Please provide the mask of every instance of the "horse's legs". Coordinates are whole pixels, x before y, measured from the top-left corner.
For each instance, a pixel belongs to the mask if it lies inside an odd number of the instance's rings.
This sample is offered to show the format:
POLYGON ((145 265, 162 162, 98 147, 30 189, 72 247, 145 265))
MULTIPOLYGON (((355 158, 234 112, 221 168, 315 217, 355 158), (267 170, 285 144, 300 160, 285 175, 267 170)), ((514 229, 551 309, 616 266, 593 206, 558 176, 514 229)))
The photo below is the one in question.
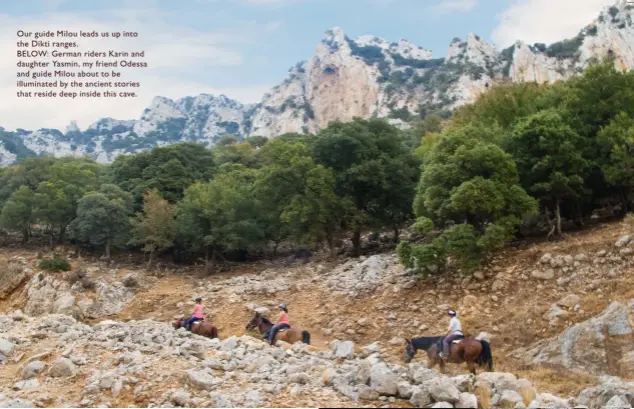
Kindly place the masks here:
POLYGON ((470 372, 475 376, 476 374, 476 367, 475 362, 474 362, 470 360, 468 362, 467 360, 467 365, 470 372))

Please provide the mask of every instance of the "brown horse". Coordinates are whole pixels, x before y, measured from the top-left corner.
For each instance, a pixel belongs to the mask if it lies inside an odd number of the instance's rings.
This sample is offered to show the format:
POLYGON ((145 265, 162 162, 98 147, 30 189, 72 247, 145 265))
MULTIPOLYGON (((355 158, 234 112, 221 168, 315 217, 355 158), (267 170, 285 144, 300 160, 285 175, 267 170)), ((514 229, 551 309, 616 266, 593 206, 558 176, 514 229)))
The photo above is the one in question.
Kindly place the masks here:
MULTIPOLYGON (((466 362, 469 369, 475 376, 476 373, 476 364, 479 366, 487 366, 489 371, 493 371, 493 360, 490 345, 487 341, 470 338, 462 338, 459 343, 453 343, 450 348, 449 363, 461 364, 466 362)), ((428 368, 432 368, 438 363, 443 373, 445 361, 440 356, 440 350, 444 337, 423 337, 421 338, 407 339, 403 359, 405 363, 409 363, 416 354, 417 350, 426 350, 429 359, 428 368)))
MULTIPOLYGON (((290 329, 283 330, 277 333, 273 342, 274 346, 279 340, 292 344, 298 342, 302 342, 310 346, 310 335, 308 331, 303 331, 297 328, 288 328, 290 329)), ((254 317, 249 322, 246 327, 246 331, 251 331, 257 328, 260 333, 268 335, 274 324, 257 312, 254 317)))
MULTIPOLYGON (((209 321, 202 320, 193 323, 191 327, 191 332, 195 334, 214 339, 214 338, 218 338, 218 331, 216 327, 212 325, 209 321)), ((184 317, 181 317, 173 323, 173 328, 178 329, 184 327, 184 323, 188 320, 184 317)))

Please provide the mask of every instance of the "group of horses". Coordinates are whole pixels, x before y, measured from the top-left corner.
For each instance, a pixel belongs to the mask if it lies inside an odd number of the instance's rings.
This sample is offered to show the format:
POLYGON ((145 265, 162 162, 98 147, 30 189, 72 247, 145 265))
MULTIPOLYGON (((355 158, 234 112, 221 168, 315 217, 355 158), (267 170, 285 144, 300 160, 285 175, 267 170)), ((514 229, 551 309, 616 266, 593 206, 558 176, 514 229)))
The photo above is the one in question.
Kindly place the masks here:
MULTIPOLYGON (((419 349, 426 352, 429 359, 428 369, 438 365, 443 373, 445 363, 461 364, 466 362, 470 372, 476 375, 476 366, 485 367, 489 371, 493 371, 493 359, 490 345, 487 341, 468 337, 462 338, 454 341, 451 346, 449 356, 446 360, 440 356, 441 348, 444 337, 424 337, 405 340, 405 347, 403 355, 403 361, 410 364, 419 349)), ((273 344, 282 341, 291 344, 299 342, 309 345, 311 337, 308 331, 292 327, 276 334, 273 344)), ((261 314, 255 313, 254 317, 250 320, 246 327, 247 332, 256 330, 268 339, 268 335, 274 324, 261 314)), ((210 338, 218 338, 218 329, 208 321, 202 320, 191 325, 191 333, 210 338)), ((182 328, 187 318, 182 317, 172 323, 175 329, 182 328)))
MULTIPOLYGON (((274 345, 279 341, 283 341, 290 344, 301 342, 310 346, 311 335, 308 331, 299 329, 294 327, 278 331, 273 342, 274 345)), ((268 335, 273 327, 275 325, 265 317, 259 313, 255 313, 255 315, 249 322, 246 327, 246 331, 252 331, 257 329, 260 333, 268 339, 268 335)), ((208 321, 202 320, 192 323, 190 331, 195 334, 213 339, 218 337, 218 329, 208 321)), ((188 318, 182 317, 173 322, 173 327, 176 329, 183 327, 188 318)))

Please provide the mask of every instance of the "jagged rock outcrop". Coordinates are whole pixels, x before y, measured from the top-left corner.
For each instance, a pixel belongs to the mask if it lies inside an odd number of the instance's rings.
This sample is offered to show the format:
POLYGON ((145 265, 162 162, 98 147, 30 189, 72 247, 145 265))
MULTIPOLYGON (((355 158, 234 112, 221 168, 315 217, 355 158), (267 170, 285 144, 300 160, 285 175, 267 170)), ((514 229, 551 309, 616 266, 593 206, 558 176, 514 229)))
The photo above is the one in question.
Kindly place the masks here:
POLYGON ((398 126, 407 127, 407 121, 424 116, 429 112, 448 110, 473 101, 497 82, 504 80, 550 82, 568 78, 583 71, 591 60, 612 56, 620 69, 634 69, 634 28, 632 24, 634 6, 625 0, 619 0, 614 6, 604 8, 596 20, 581 30, 576 37, 549 45, 541 44, 529 45, 521 41, 504 50, 498 50, 473 33, 468 34, 464 41, 458 38, 453 40, 444 58, 433 58, 432 52, 403 40, 394 43, 374 36, 362 36, 351 40, 339 27, 328 30, 311 58, 292 67, 284 81, 265 95, 258 105, 244 105, 223 95, 217 97, 205 94, 173 100, 157 96, 137 120, 122 121, 106 118, 98 121, 83 132, 73 123, 63 132, 53 129, 41 129, 34 132, 19 129, 14 132, 7 132, 0 128, 0 165, 8 165, 25 156, 42 154, 88 156, 100 162, 109 163, 118 155, 145 151, 157 146, 187 141, 197 141, 212 144, 225 133, 241 137, 258 135, 272 138, 288 132, 306 133, 320 130, 335 120, 347 121, 355 117, 385 117, 398 126))
POLYGON ((613 302, 599 315, 589 320, 573 325, 558 336, 540 341, 525 350, 519 350, 513 355, 526 360, 527 364, 540 366, 565 368, 569 370, 598 375, 608 374, 613 375, 632 373, 632 361, 627 358, 634 345, 632 324, 629 319, 630 314, 634 311, 634 299, 625 305, 619 302, 613 302))

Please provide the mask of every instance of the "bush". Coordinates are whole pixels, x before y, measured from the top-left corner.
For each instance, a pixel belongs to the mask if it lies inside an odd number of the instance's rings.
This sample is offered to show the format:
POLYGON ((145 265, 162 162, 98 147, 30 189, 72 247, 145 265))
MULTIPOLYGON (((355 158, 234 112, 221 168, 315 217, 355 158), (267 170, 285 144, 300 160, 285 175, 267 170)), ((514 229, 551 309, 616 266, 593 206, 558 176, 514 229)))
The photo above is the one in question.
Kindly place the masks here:
POLYGON ((45 270, 56 271, 71 271, 71 266, 67 259, 58 257, 55 253, 53 256, 51 259, 44 259, 39 262, 39 267, 45 270))

